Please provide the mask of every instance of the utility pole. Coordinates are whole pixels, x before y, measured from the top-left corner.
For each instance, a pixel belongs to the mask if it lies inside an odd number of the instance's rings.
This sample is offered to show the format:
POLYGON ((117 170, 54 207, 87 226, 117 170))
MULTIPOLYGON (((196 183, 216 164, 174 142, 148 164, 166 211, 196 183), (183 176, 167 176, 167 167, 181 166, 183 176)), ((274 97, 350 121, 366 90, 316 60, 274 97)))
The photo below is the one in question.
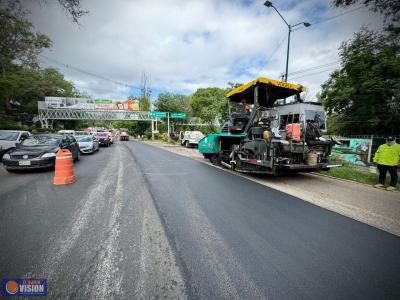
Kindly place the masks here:
POLYGON ((307 22, 301 22, 297 24, 294 25, 290 25, 273 4, 271 1, 267 1, 263 4, 267 7, 270 8, 272 7, 278 14, 287 26, 288 28, 288 38, 287 53, 286 64, 285 79, 286 83, 288 79, 288 70, 289 60, 290 44, 290 40, 292 29, 300 25, 305 25, 303 26, 307 27, 311 26, 311 24, 307 22))
POLYGON ((151 100, 150 98, 151 94, 151 89, 147 86, 149 86, 149 82, 147 74, 145 71, 142 71, 141 83, 140 92, 140 110, 142 111, 146 111, 151 109, 151 100), (143 105, 146 104, 146 106, 143 105), (146 107, 149 106, 150 106, 150 107, 146 107))
POLYGON ((170 142, 170 112, 167 112, 167 116, 168 132, 167 141, 170 142))
POLYGON ((151 127, 152 135, 152 139, 154 142, 154 121, 152 118, 151 123, 151 127))

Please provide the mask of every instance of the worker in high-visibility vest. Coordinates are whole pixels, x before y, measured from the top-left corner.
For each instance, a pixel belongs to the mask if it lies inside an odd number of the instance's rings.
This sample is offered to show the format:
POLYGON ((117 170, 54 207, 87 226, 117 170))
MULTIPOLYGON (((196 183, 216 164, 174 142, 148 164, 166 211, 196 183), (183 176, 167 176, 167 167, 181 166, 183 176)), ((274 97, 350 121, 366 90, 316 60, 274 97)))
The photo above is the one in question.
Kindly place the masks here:
POLYGON ((390 185, 385 190, 392 191, 396 190, 397 182, 398 180, 397 167, 400 162, 400 145, 396 143, 395 137, 389 136, 386 140, 385 144, 380 145, 374 156, 373 160, 377 165, 379 173, 379 183, 373 187, 380 188, 384 188, 385 181, 387 172, 389 172, 391 178, 390 185))

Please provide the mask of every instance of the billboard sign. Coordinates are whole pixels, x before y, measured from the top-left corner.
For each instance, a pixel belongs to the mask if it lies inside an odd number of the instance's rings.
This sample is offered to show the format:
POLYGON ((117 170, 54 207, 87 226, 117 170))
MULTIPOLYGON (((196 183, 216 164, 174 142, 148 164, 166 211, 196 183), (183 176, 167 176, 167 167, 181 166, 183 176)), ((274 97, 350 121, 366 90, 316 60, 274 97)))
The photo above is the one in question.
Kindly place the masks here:
POLYGON ((100 100, 95 100, 95 108, 99 110, 114 110, 135 111, 139 111, 140 109, 139 104, 139 100, 135 99, 116 101, 115 102, 111 100, 99 99, 100 100))

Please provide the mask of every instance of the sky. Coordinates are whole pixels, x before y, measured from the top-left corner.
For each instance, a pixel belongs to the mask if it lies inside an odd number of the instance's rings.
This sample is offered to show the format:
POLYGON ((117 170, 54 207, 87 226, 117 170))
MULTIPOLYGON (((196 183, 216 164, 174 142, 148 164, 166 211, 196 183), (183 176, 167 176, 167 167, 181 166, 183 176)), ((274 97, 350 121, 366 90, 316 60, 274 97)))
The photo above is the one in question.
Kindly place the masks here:
MULTIPOLYGON (((31 13, 29 17, 36 30, 49 36, 53 43, 52 49, 43 51, 40 61, 43 67, 56 67, 80 90, 95 98, 124 99, 129 95, 138 96, 143 71, 147 74, 152 100, 156 100, 159 93, 166 92, 191 94, 201 87, 226 87, 228 82, 245 83, 261 76, 277 80, 285 72, 288 28, 273 9, 263 5, 263 0, 87 0, 81 0, 83 9, 90 12, 81 18, 78 26, 54 0, 40 4, 36 1, 25 2, 31 13)), ((297 26, 291 34, 288 81, 301 84, 309 88, 305 99, 313 101, 322 84, 328 79, 330 73, 339 66, 338 49, 343 41, 350 39, 363 25, 375 30, 382 27, 382 17, 359 5, 343 9, 333 8, 328 0, 308 0, 304 1, 284 0, 274 0, 274 5, 289 23, 310 22, 311 26, 307 28, 302 25, 297 26)))

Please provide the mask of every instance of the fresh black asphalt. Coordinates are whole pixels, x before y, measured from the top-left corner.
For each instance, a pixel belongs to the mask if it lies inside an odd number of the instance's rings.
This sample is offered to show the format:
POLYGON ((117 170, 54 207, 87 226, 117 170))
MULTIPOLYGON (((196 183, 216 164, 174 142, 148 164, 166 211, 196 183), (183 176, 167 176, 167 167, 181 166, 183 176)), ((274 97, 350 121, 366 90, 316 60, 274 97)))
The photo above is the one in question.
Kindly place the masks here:
POLYGON ((192 295, 208 299, 226 297, 253 298, 248 295, 282 299, 292 298, 321 299, 377 299, 400 298, 400 238, 372 227, 237 176, 187 158, 143 144, 135 143, 129 145, 148 181, 160 214, 165 222, 169 236, 173 241, 186 271, 190 278, 190 287, 192 295), (209 260, 211 255, 219 267, 213 268, 209 260), (223 291, 220 287, 229 287, 231 291, 223 291), (251 294, 252 287, 259 291, 251 294))

